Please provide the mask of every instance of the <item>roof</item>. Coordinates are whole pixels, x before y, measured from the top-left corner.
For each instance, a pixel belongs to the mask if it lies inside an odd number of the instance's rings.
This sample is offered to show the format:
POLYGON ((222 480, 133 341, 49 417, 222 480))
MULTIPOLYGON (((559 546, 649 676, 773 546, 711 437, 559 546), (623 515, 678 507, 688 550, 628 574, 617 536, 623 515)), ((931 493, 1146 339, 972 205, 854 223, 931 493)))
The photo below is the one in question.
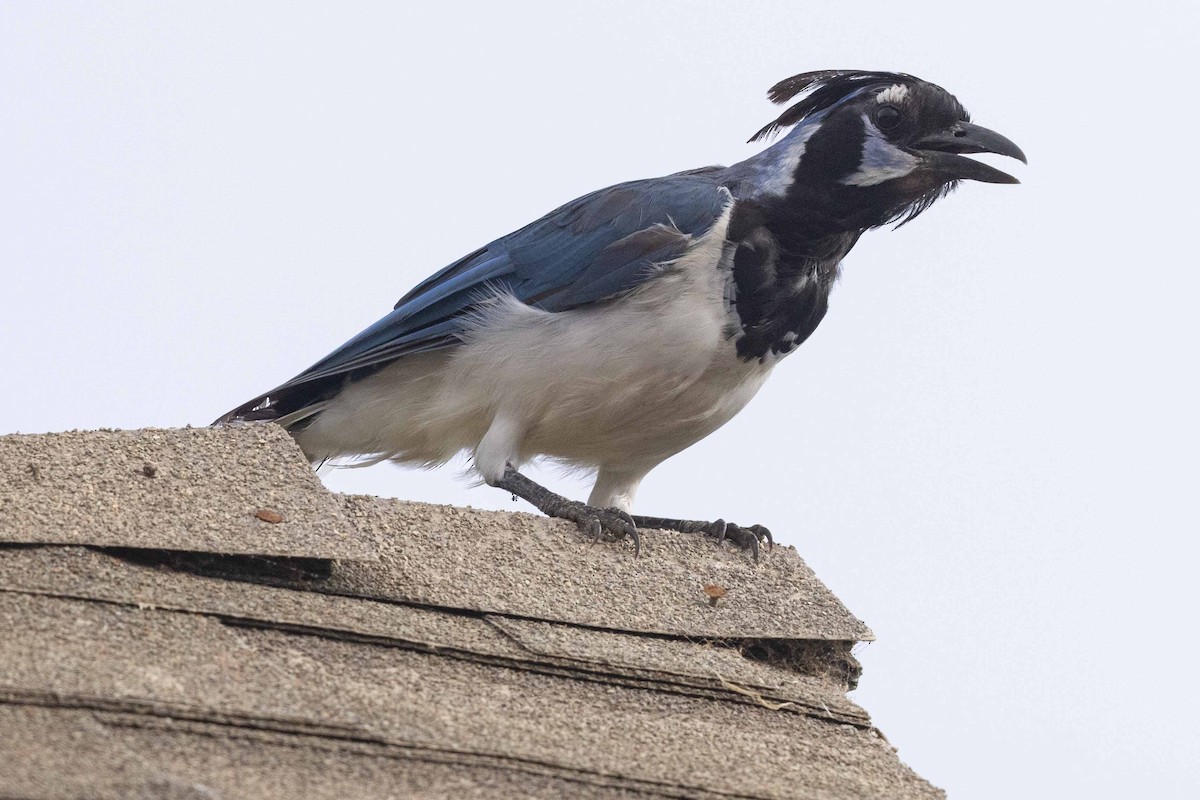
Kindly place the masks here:
POLYGON ((272 424, 215 429, 108 431, 0 437, 0 670, 0 730, 16 734, 0 737, 0 797, 454 797, 858 797, 923 798, 943 795, 903 765, 864 711, 845 697, 860 671, 850 649, 872 634, 820 583, 791 547, 777 546, 757 564, 745 554, 684 534, 645 530, 639 559, 626 543, 596 543, 565 522, 535 516, 332 494, 321 486, 288 436, 272 424), (726 592, 714 605, 705 589, 715 584, 726 592))

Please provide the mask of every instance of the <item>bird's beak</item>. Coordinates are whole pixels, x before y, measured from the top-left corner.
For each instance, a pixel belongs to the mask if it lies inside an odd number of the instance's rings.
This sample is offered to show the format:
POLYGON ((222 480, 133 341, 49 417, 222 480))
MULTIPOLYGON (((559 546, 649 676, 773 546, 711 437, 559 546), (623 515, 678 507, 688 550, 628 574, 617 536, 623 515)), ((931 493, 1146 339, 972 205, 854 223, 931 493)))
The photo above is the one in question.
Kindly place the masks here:
POLYGON ((928 167, 945 174, 950 179, 967 179, 985 182, 1017 184, 1019 180, 1008 174, 981 162, 966 158, 962 154, 987 152, 1011 157, 1027 163, 1025 155, 1017 145, 1002 135, 984 127, 965 122, 957 122, 949 130, 923 138, 915 146, 923 152, 928 167))

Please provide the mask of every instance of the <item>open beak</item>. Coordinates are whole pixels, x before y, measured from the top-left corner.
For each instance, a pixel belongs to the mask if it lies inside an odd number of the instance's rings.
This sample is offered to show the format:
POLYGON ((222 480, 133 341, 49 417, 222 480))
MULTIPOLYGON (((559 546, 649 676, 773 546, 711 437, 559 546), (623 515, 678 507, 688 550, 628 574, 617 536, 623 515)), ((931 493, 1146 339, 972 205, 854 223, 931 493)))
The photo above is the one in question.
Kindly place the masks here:
POLYGON ((950 179, 966 179, 994 183, 1019 184, 1018 179, 986 164, 966 157, 962 154, 987 152, 1011 157, 1027 163, 1025 155, 1017 145, 1005 137, 989 129, 966 122, 957 122, 948 130, 925 138, 916 143, 916 148, 922 151, 928 167, 944 174, 950 179))

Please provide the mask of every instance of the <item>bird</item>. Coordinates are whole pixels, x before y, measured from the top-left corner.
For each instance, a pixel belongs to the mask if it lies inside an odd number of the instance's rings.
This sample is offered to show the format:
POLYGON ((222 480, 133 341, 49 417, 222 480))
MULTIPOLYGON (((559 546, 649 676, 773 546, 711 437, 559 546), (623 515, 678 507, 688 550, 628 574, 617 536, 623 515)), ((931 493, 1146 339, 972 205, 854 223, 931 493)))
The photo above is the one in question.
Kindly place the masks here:
POLYGON ((272 420, 289 431, 312 464, 344 459, 439 466, 465 451, 481 481, 524 499, 549 516, 571 520, 596 537, 630 540, 640 552, 639 527, 706 534, 759 554, 760 544, 774 544, 768 527, 725 522, 633 515, 635 492, 651 469, 716 431, 744 408, 779 362, 807 340, 823 319, 844 258, 866 230, 911 221, 965 180, 1012 185, 1018 179, 967 155, 990 152, 1028 163, 1020 147, 998 133, 973 123, 960 101, 938 85, 898 71, 820 70, 789 77, 769 89, 768 99, 787 108, 749 139, 774 143, 731 167, 711 166, 613 185, 572 200, 529 224, 466 254, 412 288, 386 315, 295 377, 226 413, 214 425, 272 420), (587 502, 567 499, 526 477, 521 467, 540 456, 596 475, 587 502))

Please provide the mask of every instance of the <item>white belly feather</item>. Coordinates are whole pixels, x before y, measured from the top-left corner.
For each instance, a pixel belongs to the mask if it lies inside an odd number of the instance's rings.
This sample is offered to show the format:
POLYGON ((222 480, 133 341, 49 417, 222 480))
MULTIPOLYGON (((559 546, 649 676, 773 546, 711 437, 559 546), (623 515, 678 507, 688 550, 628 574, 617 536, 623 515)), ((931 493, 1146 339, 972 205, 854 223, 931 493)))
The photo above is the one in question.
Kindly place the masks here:
POLYGON ((659 275, 619 301, 554 314, 534 309, 509 296, 497 297, 479 311, 461 346, 405 358, 342 391, 297 438, 311 458, 369 454, 409 462, 438 464, 464 449, 473 450, 475 467, 489 483, 501 477, 506 466, 540 455, 626 477, 601 500, 628 506, 637 483, 650 468, 714 431, 740 411, 762 385, 772 365, 737 360, 733 344, 721 334, 732 317, 724 296, 730 268, 724 245, 729 208, 708 233, 659 275))

